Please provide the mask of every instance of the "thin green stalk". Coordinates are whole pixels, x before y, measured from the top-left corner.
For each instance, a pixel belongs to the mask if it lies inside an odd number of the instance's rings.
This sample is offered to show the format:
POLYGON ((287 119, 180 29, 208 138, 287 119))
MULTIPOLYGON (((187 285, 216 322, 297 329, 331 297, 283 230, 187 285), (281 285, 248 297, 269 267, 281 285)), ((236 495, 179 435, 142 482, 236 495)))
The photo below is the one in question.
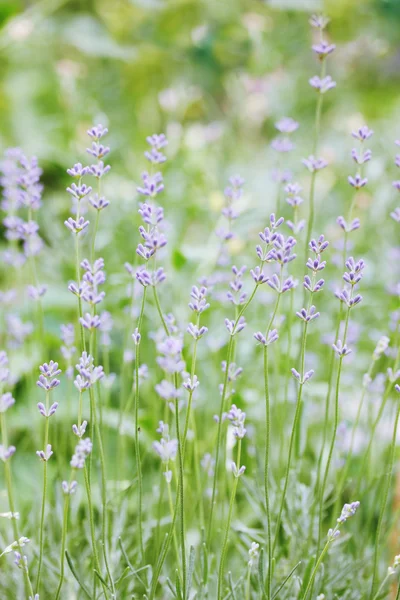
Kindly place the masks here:
POLYGON ((267 344, 264 348, 264 380, 265 392, 266 414, 266 433, 265 456, 264 482, 267 525, 268 557, 267 584, 266 588, 267 600, 270 600, 271 596, 272 570, 272 547, 271 524, 269 489, 269 472, 270 450, 270 441, 271 423, 269 390, 268 371, 268 348, 267 344))
POLYGON ((398 423, 400 414, 400 401, 397 399, 397 404, 395 421, 393 429, 392 441, 391 443, 389 461, 386 477, 386 484, 384 488, 383 497, 381 503, 378 523, 376 531, 374 552, 373 569, 370 597, 371 600, 374 595, 378 570, 379 550, 379 544, 381 535, 384 516, 389 495, 395 456, 398 423))
MULTIPOLYGON (((60 577, 55 599, 55 600, 59 600, 64 579, 65 567, 65 556, 66 542, 68 526, 69 509, 70 501, 70 494, 69 492, 65 495, 64 502, 63 518, 62 533, 61 545, 60 558, 60 577)), ((75 471, 73 467, 70 477, 69 482, 69 487, 71 485, 75 471)))
MULTIPOLYGON (((18 524, 18 520, 13 516, 16 514, 14 498, 13 492, 10 459, 9 459, 4 462, 5 474, 5 478, 8 500, 9 508, 12 515, 11 520, 14 538, 17 542, 21 536, 20 535, 18 524)), ((0 426, 3 446, 7 448, 8 446, 8 440, 6 422, 6 416, 4 412, 0 414, 0 426)), ((25 589, 26 593, 33 598, 34 594, 32 584, 30 579, 28 567, 23 568, 25 589)), ((20 546, 20 551, 22 555, 22 549, 20 546)))
MULTIPOLYGON (((229 509, 225 533, 223 542, 222 546, 220 562, 218 574, 218 589, 217 600, 222 600, 222 591, 223 579, 224 565, 226 556, 228 540, 230 530, 235 498, 239 480, 239 476, 234 476, 234 480, 230 500, 229 509)), ((240 469, 241 451, 241 439, 238 440, 237 460, 236 464, 238 469, 240 469)))
MULTIPOLYGON (((339 395, 342 365, 344 356, 342 354, 339 358, 339 362, 336 381, 335 401, 334 420, 334 425, 333 432, 323 479, 319 497, 319 518, 318 535, 317 552, 319 551, 322 532, 323 508, 325 491, 332 459, 333 455, 339 421, 339 395)), ((345 326, 343 338, 343 347, 346 343, 350 311, 348 307, 346 315, 345 326)), ((351 297, 353 292, 353 287, 351 291, 351 297)))
MULTIPOLYGON (((99 559, 97 547, 97 543, 95 531, 92 500, 91 493, 91 486, 87 469, 86 464, 83 469, 85 485, 88 503, 89 519, 92 546, 93 556, 95 568, 101 574, 101 569, 99 559)), ((103 582, 102 583, 103 590, 106 598, 108 598, 107 589, 103 582)), ((96 577, 94 574, 94 582, 96 581, 96 577)))
MULTIPOLYGON (((307 587, 303 596, 301 600, 306 600, 309 593, 313 587, 314 581, 319 568, 324 557, 328 550, 331 543, 332 543, 332 539, 328 538, 328 539, 318 559, 317 560, 313 570, 310 577, 307 587)), ((338 526, 336 525, 332 532, 332 536, 334 536, 335 532, 338 531, 338 526)))
MULTIPOLYGON (((216 454, 214 470, 212 493, 209 518, 207 540, 207 545, 210 546, 211 535, 212 529, 215 500, 218 471, 220 455, 220 449, 222 433, 222 415, 223 415, 228 382, 229 369, 231 361, 233 346, 234 335, 230 335, 227 353, 226 367, 220 404, 216 447, 216 454)), ((234 324, 233 331, 234 333, 240 318, 250 304, 254 297, 258 287, 258 285, 256 285, 251 295, 247 301, 239 311, 234 324)))
MULTIPOLYGON (((44 529, 45 513, 47 489, 47 457, 43 462, 43 484, 41 512, 39 534, 39 557, 37 574, 36 585, 36 593, 39 593, 40 585, 42 563, 43 559, 44 541, 44 529)), ((49 418, 47 415, 45 418, 44 447, 44 452, 46 456, 49 433, 49 418)), ((46 414, 48 414, 49 406, 49 391, 46 391, 46 398, 45 402, 46 406, 46 414)))
MULTIPOLYGON (((142 562, 143 562, 144 558, 143 536, 142 529, 142 505, 143 487, 140 452, 139 437, 139 402, 140 398, 139 393, 139 377, 140 343, 135 344, 135 383, 134 402, 135 406, 134 410, 135 416, 135 450, 136 464, 138 479, 138 531, 139 545, 142 562)), ((141 309, 138 322, 138 331, 141 332, 143 318, 147 292, 147 288, 144 287, 142 299, 141 309)))
POLYGON ((390 577, 390 576, 389 572, 385 577, 378 589, 372 600, 377 600, 380 596, 381 593, 390 577))
MULTIPOLYGON (((274 553, 279 533, 281 521, 285 499, 287 491, 291 466, 292 458, 301 410, 302 391, 304 383, 300 383, 298 392, 295 413, 289 445, 288 457, 283 490, 276 524, 276 529, 272 549, 272 553, 274 553)), ((304 377, 304 370, 305 354, 307 331, 307 322, 305 322, 303 332, 301 348, 301 360, 302 368, 301 377, 304 377)))
MULTIPOLYGON (((186 555, 185 544, 184 503, 184 475, 183 452, 182 436, 180 431, 179 410, 179 399, 175 398, 175 418, 176 432, 178 444, 178 472, 179 482, 177 496, 179 497, 180 509, 180 537, 182 560, 182 588, 183 598, 186 600, 186 555)), ((171 335, 169 331, 162 312, 156 288, 157 287, 153 286, 154 297, 157 310, 161 320, 164 330, 167 335, 171 335)), ((178 374, 174 372, 174 380, 175 388, 178 389, 178 374)))
MULTIPOLYGON (((264 477, 265 504, 266 508, 267 526, 268 552, 267 590, 266 588, 267 600, 270 600, 271 596, 272 574, 272 565, 273 553, 272 546, 271 523, 270 501, 269 492, 269 479, 270 457, 271 422, 270 399, 268 365, 268 345, 264 345, 264 378, 265 400, 265 425, 266 429, 265 440, 265 454, 264 477)), ((277 312, 280 302, 281 294, 279 293, 276 301, 274 310, 269 322, 266 333, 267 340, 277 312)), ((281 281, 282 279, 282 268, 281 270, 281 281)))
MULTIPOLYGON (((304 264, 307 262, 308 252, 308 242, 311 241, 314 222, 315 212, 314 199, 315 201, 315 186, 317 171, 313 170, 311 174, 309 201, 309 215, 307 227, 307 234, 306 238, 304 264)), ((318 148, 319 137, 323 100, 323 94, 319 92, 316 107, 314 130, 314 137, 312 149, 312 154, 315 158, 318 148)), ((321 63, 320 78, 322 79, 325 77, 326 63, 325 59, 322 59, 321 63)))

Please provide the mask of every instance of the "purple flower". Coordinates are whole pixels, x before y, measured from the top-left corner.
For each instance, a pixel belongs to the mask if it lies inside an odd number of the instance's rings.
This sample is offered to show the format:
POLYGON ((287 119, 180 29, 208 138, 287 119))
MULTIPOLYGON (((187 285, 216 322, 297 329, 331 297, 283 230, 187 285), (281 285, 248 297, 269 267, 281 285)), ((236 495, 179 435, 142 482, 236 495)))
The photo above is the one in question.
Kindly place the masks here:
MULTIPOLYGON (((228 382, 232 382, 236 381, 238 377, 242 374, 243 370, 241 367, 237 367, 235 363, 230 363, 228 370, 228 382)), ((226 361, 222 361, 221 365, 221 369, 224 374, 226 371, 227 366, 227 362, 226 361)))
POLYGON ((293 119, 289 117, 284 117, 275 123, 275 128, 282 133, 286 133, 288 134, 292 133, 298 129, 299 125, 300 124, 293 119))
POLYGON ((390 213, 391 218, 395 220, 396 222, 400 223, 400 207, 397 207, 394 211, 390 213))
POLYGON ((88 167, 83 167, 81 163, 77 163, 71 168, 67 169, 67 173, 72 177, 76 178, 80 178, 90 173, 90 168, 88 167))
POLYGON ((336 87, 336 83, 330 75, 326 76, 322 79, 316 75, 309 79, 309 84, 315 89, 322 94, 323 94, 332 89, 336 87))
POLYGON ((260 331, 255 333, 254 332, 254 337, 261 345, 266 346, 267 346, 273 343, 278 340, 279 336, 278 335, 278 330, 274 329, 268 332, 268 334, 267 339, 260 331))
POLYGON ((284 293, 288 291, 294 287, 295 283, 292 277, 291 276, 285 280, 281 285, 281 283, 277 275, 275 273, 267 282, 269 286, 277 292, 280 293, 284 293))
POLYGON ((57 402, 53 403, 49 409, 50 410, 46 410, 46 408, 43 403, 39 402, 37 405, 37 407, 41 415, 47 418, 51 417, 56 411, 58 407, 58 403, 57 402))
POLYGON ((190 322, 187 328, 187 332, 196 340, 200 339, 200 338, 208 332, 208 328, 204 326, 198 327, 198 326, 191 323, 190 322))
POLYGON ((15 446, 13 446, 5 447, 4 445, 0 444, 0 459, 4 462, 10 458, 15 452, 16 450, 15 446))
POLYGON ((79 319, 80 322, 83 327, 91 331, 99 327, 101 322, 100 323, 100 319, 98 315, 93 315, 93 317, 90 313, 86 313, 84 316, 79 319))
POLYGON ((343 216, 338 216, 337 221, 338 225, 347 233, 351 232, 359 228, 360 226, 360 220, 357 218, 353 220, 349 225, 343 216))
POLYGON ((73 481, 69 482, 65 481, 62 481, 62 489, 64 494, 67 495, 71 495, 75 493, 77 486, 77 481, 73 481))
POLYGON ((263 284, 267 282, 268 278, 263 272, 258 265, 254 270, 252 269, 251 268, 250 273, 253 279, 257 285, 263 284))
POLYGON ((348 179, 349 184, 353 187, 357 189, 359 189, 363 187, 367 184, 368 180, 367 178, 362 178, 360 174, 356 173, 355 177, 349 176, 348 179))
POLYGON ((303 159, 302 162, 308 169, 311 172, 319 171, 320 170, 327 167, 328 164, 327 161, 321 158, 316 158, 312 155, 310 155, 307 159, 303 159))
POLYGON ((100 211, 106 208, 110 204, 108 200, 107 201, 105 197, 100 197, 98 196, 100 195, 96 194, 88 199, 90 203, 96 210, 100 211))
POLYGON ((160 383, 155 386, 155 390, 159 396, 165 400, 170 400, 178 398, 180 395, 180 390, 176 389, 174 385, 166 380, 162 380, 160 383))
POLYGON ((322 60, 328 56, 330 54, 336 49, 336 45, 334 44, 330 44, 323 40, 320 42, 312 46, 313 51, 315 52, 320 60, 322 60))
POLYGON ((338 340, 336 343, 332 344, 332 347, 336 353, 340 358, 342 358, 348 355, 352 352, 352 350, 348 348, 346 344, 342 344, 342 340, 338 340))
POLYGON ((200 385, 200 383, 197 376, 195 375, 194 374, 193 379, 189 376, 182 384, 185 389, 192 393, 193 393, 196 388, 200 385))
POLYGON ((310 25, 315 28, 322 30, 324 30, 327 25, 329 22, 329 18, 326 17, 322 15, 312 15, 309 21, 310 25))
POLYGON ((231 466, 232 472, 235 478, 240 478, 244 473, 246 469, 246 467, 245 466, 241 466, 239 469, 234 461, 232 461, 231 466))
POLYGON ((105 174, 110 171, 111 167, 110 165, 104 165, 103 161, 99 161, 97 164, 91 165, 90 170, 91 174, 95 177, 99 179, 105 174))
POLYGON ((311 280, 311 278, 308 275, 304 276, 304 278, 303 287, 312 293, 316 293, 320 291, 323 287, 325 282, 322 278, 314 284, 311 280))
POLYGON ((141 203, 138 211, 142 218, 145 223, 152 226, 158 225, 164 218, 164 212, 162 207, 153 206, 147 203, 141 203))
POLYGON ((300 374, 296 369, 292 368, 291 372, 293 376, 300 384, 300 385, 304 385, 306 382, 312 378, 314 374, 314 370, 311 370, 304 373, 303 378, 300 374))
POLYGON ((159 150, 168 145, 168 141, 165 135, 166 134, 160 133, 162 134, 154 134, 146 138, 147 143, 153 148, 157 150, 159 150))
POLYGON ((77 199, 80 200, 87 195, 91 193, 92 189, 92 187, 85 184, 77 185, 73 182, 70 187, 66 188, 66 189, 71 195, 72 196, 77 199))
POLYGON ((372 155, 372 154, 371 150, 367 150, 358 152, 354 147, 351 152, 351 155, 353 159, 356 163, 360 165, 365 163, 369 161, 371 159, 372 155))
POLYGON ((75 451, 70 462, 71 467, 75 469, 83 469, 85 464, 86 459, 92 451, 93 446, 89 437, 84 439, 80 439, 75 449, 75 451))
POLYGON ((343 523, 347 521, 350 517, 354 516, 356 512, 360 505, 360 504, 359 500, 355 502, 351 502, 350 504, 346 504, 344 505, 340 516, 337 520, 338 523, 343 523))
POLYGON ((153 447, 156 452, 161 458, 162 462, 167 463, 171 460, 175 460, 178 448, 178 442, 176 439, 168 440, 162 438, 159 443, 158 441, 153 442, 153 447))
POLYGON ((345 282, 353 286, 357 284, 362 278, 365 265, 364 261, 361 259, 356 262, 353 257, 350 257, 345 264, 348 271, 344 273, 343 278, 345 282))
POLYGON ((307 261, 306 266, 316 274, 317 272, 322 270, 324 269, 326 265, 326 261, 321 261, 320 255, 318 253, 314 259, 309 258, 307 261))
POLYGON ((47 288, 46 286, 40 286, 36 287, 30 284, 27 288, 29 297, 34 300, 38 300, 46 294, 47 288))
POLYGON ((47 462, 53 454, 52 448, 53 447, 49 444, 48 443, 45 450, 36 451, 36 453, 40 460, 44 462, 47 462))
POLYGON ((135 328, 135 329, 132 335, 132 339, 134 340, 134 344, 137 345, 139 345, 141 339, 141 335, 138 329, 139 328, 135 328))
POLYGON ((85 221, 84 217, 80 216, 78 220, 74 220, 71 216, 65 222, 64 220, 64 225, 73 233, 77 234, 84 230, 89 225, 89 221, 87 220, 85 221))
POLYGON ((92 143, 92 147, 86 149, 87 152, 98 159, 100 159, 104 157, 110 152, 110 148, 107 146, 103 146, 103 145, 98 143, 98 142, 93 141, 92 143))
POLYGON ((49 363, 45 363, 39 366, 40 373, 41 373, 37 382, 38 386, 48 391, 52 390, 60 384, 60 381, 55 377, 61 373, 61 371, 58 367, 58 363, 51 360, 49 363))
POLYGON ((363 126, 357 130, 352 132, 352 136, 362 142, 365 140, 370 138, 373 134, 373 130, 371 130, 365 125, 363 126))
POLYGON ((327 248, 329 246, 329 242, 325 239, 324 235, 320 235, 318 239, 318 240, 313 239, 309 242, 309 246, 310 250, 316 254, 320 254, 324 252, 327 248))
POLYGON ((85 419, 80 426, 75 425, 77 424, 72 425, 72 430, 75 435, 80 438, 82 438, 86 431, 87 426, 87 422, 85 419))
POLYGON ((144 287, 146 287, 150 285, 154 286, 158 284, 163 282, 166 278, 163 268, 159 268, 154 272, 150 273, 145 269, 139 269, 136 273, 136 278, 140 284, 144 287))
POLYGON ((400 191, 400 180, 397 180, 392 182, 392 186, 396 189, 398 190, 396 191, 400 191))
POLYGON ((246 414, 234 404, 233 404, 227 414, 227 417, 233 427, 233 431, 234 435, 237 439, 243 439, 246 433, 245 422, 246 414))
POLYGON ((313 305, 307 310, 303 307, 300 311, 296 312, 296 316, 301 319, 305 322, 308 323, 313 320, 319 317, 321 313, 317 312, 316 313, 316 309, 313 305))
POLYGON ((286 153, 292 151, 295 147, 291 140, 287 138, 276 138, 271 142, 271 147, 276 151, 282 153, 286 153))
POLYGON ((0 397, 0 413, 5 413, 9 408, 15 404, 15 400, 10 392, 9 392, 2 394, 0 397))
POLYGON ((91 128, 92 129, 87 130, 87 133, 89 136, 97 141, 107 134, 108 133, 108 129, 104 127, 100 124, 98 124, 98 125, 91 128))
POLYGON ((192 286, 190 295, 192 300, 188 305, 190 309, 196 313, 201 314, 211 306, 206 300, 207 292, 207 288, 203 286, 199 288, 196 286, 192 286))
POLYGON ((237 322, 237 323, 233 320, 231 320, 225 319, 225 325, 228 330, 231 336, 235 335, 240 332, 246 327, 246 323, 245 319, 242 315, 237 322))
POLYGON ((164 189, 163 179, 162 174, 158 172, 151 176, 148 172, 144 172, 142 175, 143 186, 137 187, 137 191, 141 194, 145 196, 154 197, 159 193, 161 193, 164 189))
POLYGON ((347 290, 348 289, 342 289, 344 290, 338 292, 335 294, 338 299, 346 304, 348 308, 352 308, 354 306, 358 304, 362 301, 362 297, 359 293, 354 297, 351 296, 347 290))

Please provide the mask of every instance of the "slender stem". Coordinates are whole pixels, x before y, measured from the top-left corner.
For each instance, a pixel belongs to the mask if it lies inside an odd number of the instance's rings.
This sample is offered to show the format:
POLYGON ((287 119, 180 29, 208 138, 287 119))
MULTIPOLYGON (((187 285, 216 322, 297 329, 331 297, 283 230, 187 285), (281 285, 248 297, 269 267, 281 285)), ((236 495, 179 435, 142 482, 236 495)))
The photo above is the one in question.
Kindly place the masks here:
POLYGON ((382 582, 372 600, 376 600, 379 598, 380 594, 384 588, 385 585, 390 577, 390 574, 387 574, 382 582))
MULTIPOLYGON (((18 522, 14 515, 16 514, 12 483, 10 459, 9 459, 4 462, 5 473, 5 477, 7 492, 9 508, 12 515, 11 519, 14 538, 17 542, 20 537, 18 522)), ((6 416, 4 412, 0 414, 0 426, 3 446, 8 448, 8 441, 6 421, 6 416)), ((28 567, 23 569, 24 576, 25 590, 33 599, 34 595, 32 584, 30 579, 28 567)), ((22 547, 19 548, 22 555, 22 547)))
MULTIPOLYGON (((220 562, 218 574, 218 589, 217 600, 222 600, 222 590, 223 580, 224 566, 226 555, 229 534, 230 530, 233 511, 236 493, 238 485, 239 477, 235 475, 232 490, 230 500, 228 516, 227 521, 224 538, 222 546, 220 562)), ((241 451, 241 439, 238 440, 237 459, 236 464, 238 469, 240 469, 241 451)))
MULTIPOLYGON (((276 529, 272 549, 272 553, 274 553, 279 533, 283 509, 288 486, 289 478, 294 447, 301 411, 302 395, 302 391, 304 383, 300 383, 298 393, 297 399, 294 419, 290 438, 288 456, 284 484, 276 525, 276 529)), ((307 322, 305 322, 303 332, 301 348, 301 357, 302 371, 301 376, 304 377, 304 361, 306 344, 307 330, 307 322)))
MULTIPOLYGON (((42 499, 40 523, 39 536, 39 557, 36 584, 36 593, 39 593, 40 585, 42 563, 43 559, 44 541, 44 529, 45 513, 47 489, 47 449, 49 433, 49 417, 45 416, 44 448, 45 458, 43 462, 43 484, 42 499)), ((46 391, 46 414, 48 414, 49 406, 49 391, 46 391)))
POLYGON ((269 389, 268 372, 268 346, 264 346, 264 383, 265 389, 266 419, 265 460, 264 477, 265 499, 267 523, 268 555, 267 588, 266 587, 267 600, 270 600, 271 596, 272 566, 272 547, 271 522, 269 488, 269 471, 270 449, 270 436, 271 426, 270 403, 269 389))
POLYGON ((222 417, 224 410, 225 401, 228 383, 229 368, 230 366, 233 347, 233 343, 235 331, 240 318, 242 316, 253 299, 259 286, 257 284, 254 288, 252 293, 246 303, 242 307, 238 313, 233 328, 233 333, 230 337, 228 345, 227 354, 226 367, 218 417, 218 426, 216 448, 216 453, 214 471, 212 493, 209 518, 207 540, 207 545, 210 546, 215 501, 217 480, 220 455, 220 451, 222 432, 222 417))
MULTIPOLYGON (((304 594, 302 598, 302 600, 306 600, 309 593, 313 586, 314 580, 318 571, 320 565, 325 555, 326 554, 331 543, 331 540, 328 539, 316 563, 312 572, 306 589, 304 594)), ((333 531, 334 532, 338 531, 337 530, 337 525, 333 531)))
MULTIPOLYGON (((305 248, 305 256, 304 263, 307 263, 308 249, 308 241, 311 240, 314 222, 315 210, 314 202, 315 192, 315 186, 317 170, 314 170, 311 175, 309 202, 309 215, 307 229, 307 234, 305 248)), ((315 158, 318 149, 319 138, 323 99, 323 94, 319 92, 316 107, 314 133, 314 138, 312 150, 312 153, 315 158)), ((321 62, 320 78, 323 79, 325 76, 326 62, 323 58, 321 62)))
MULTIPOLYGON (((138 531, 139 545, 142 562, 144 559, 144 553, 142 527, 142 504, 143 488, 141 464, 139 437, 139 372, 140 350, 140 342, 135 347, 135 389, 134 393, 135 431, 135 450, 136 464, 138 479, 138 531)), ((138 331, 141 332, 143 318, 147 292, 147 288, 145 286, 144 289, 142 299, 141 309, 138 322, 138 331)))
POLYGON ((371 586, 370 599, 373 599, 378 570, 379 550, 379 545, 384 517, 389 494, 393 470, 396 446, 397 435, 397 431, 400 413, 400 401, 397 400, 396 414, 390 450, 389 462, 386 477, 386 482, 381 503, 378 523, 376 531, 375 540, 374 556, 372 581, 371 586))
MULTIPOLYGON (((333 432, 323 479, 319 497, 319 521, 318 534, 317 553, 319 550, 322 532, 323 511, 325 490, 328 478, 335 445, 338 425, 339 421, 339 395, 342 365, 344 356, 342 354, 339 358, 339 362, 336 381, 335 401, 334 420, 334 425, 333 432)), ((346 315, 345 326, 343 338, 343 347, 346 343, 350 311, 348 307, 346 315)), ((353 292, 353 288, 351 289, 351 296, 353 292)))
MULTIPOLYGON (((68 526, 69 511, 70 499, 70 492, 68 491, 65 496, 64 501, 62 535, 60 557, 60 577, 55 599, 55 600, 59 600, 64 579, 65 565, 65 556, 66 542, 68 526)), ((71 485, 75 471, 76 470, 72 469, 69 481, 69 490, 71 485)))

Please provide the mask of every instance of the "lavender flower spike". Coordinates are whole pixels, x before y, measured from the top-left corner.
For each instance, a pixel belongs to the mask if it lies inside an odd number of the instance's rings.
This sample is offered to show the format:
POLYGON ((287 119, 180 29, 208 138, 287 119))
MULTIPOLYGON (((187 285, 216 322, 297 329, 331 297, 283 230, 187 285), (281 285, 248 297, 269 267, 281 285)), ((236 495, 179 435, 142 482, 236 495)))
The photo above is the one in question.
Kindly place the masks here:
POLYGON ((241 316, 238 321, 236 325, 234 320, 231 320, 225 319, 225 325, 229 332, 231 336, 235 335, 240 332, 246 327, 246 323, 245 318, 241 316))
POLYGON ((356 512, 360 505, 360 501, 356 501, 354 502, 349 503, 351 504, 346 504, 344 505, 340 516, 337 520, 338 523, 343 523, 347 521, 350 517, 354 516, 356 512))
POLYGON ((343 345, 341 340, 338 340, 336 344, 332 344, 332 347, 336 353, 339 357, 340 358, 342 358, 348 355, 352 352, 352 350, 348 348, 346 344, 343 345))
POLYGON ((305 384, 306 382, 312 378, 314 374, 314 370, 311 370, 304 373, 303 378, 300 374, 295 368, 291 368, 291 372, 294 378, 299 382, 301 386, 305 384))
POLYGON ((279 336, 278 335, 278 330, 274 329, 268 332, 268 334, 267 339, 260 331, 255 333, 253 337, 263 346, 267 346, 273 343, 278 340, 279 336))
POLYGON ((0 413, 5 413, 9 408, 15 404, 15 400, 10 392, 1 395, 0 398, 0 413))
POLYGON ((65 226, 73 233, 77 234, 87 228, 89 224, 88 220, 85 221, 84 217, 81 216, 77 221, 70 217, 64 222, 65 226))
POLYGON ((0 459, 4 462, 10 458, 15 452, 17 447, 13 446, 5 447, 4 445, 0 444, 0 459))
POLYGON ((47 462, 53 454, 52 447, 50 444, 48 444, 45 450, 36 451, 36 453, 40 460, 44 462, 47 462))
POLYGON ((320 313, 315 311, 316 310, 315 306, 311 306, 308 311, 304 308, 303 308, 299 311, 296 312, 296 316, 301 319, 306 323, 308 323, 313 320, 319 317, 320 313))
POLYGON ((52 404, 48 411, 47 412, 46 408, 43 403, 39 402, 37 405, 37 407, 41 415, 47 418, 51 417, 56 411, 58 407, 58 403, 56 402, 52 404))
POLYGON ((324 94, 330 90, 336 87, 336 83, 331 76, 327 76, 322 78, 316 75, 309 79, 309 83, 318 93, 324 94))

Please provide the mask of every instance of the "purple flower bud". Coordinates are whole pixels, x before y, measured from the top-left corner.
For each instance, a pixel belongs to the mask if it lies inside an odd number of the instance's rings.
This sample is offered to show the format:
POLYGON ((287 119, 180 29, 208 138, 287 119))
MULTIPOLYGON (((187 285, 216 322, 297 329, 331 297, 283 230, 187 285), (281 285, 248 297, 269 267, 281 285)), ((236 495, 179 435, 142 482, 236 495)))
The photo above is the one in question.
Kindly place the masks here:
POLYGON ((315 28, 322 30, 324 30, 328 23, 329 23, 329 19, 328 18, 323 16, 324 15, 312 15, 309 21, 310 25, 315 28))
POLYGON ((87 133, 89 136, 97 141, 107 134, 108 133, 108 129, 104 127, 100 124, 98 124, 98 125, 91 128, 92 129, 87 130, 87 133))
POLYGON ((336 344, 332 344, 332 347, 336 353, 340 358, 344 357, 348 355, 352 352, 352 350, 348 348, 346 344, 343 345, 341 340, 338 340, 336 344))
POLYGON ((200 328, 196 325, 190 323, 187 328, 187 332, 196 340, 200 339, 200 338, 208 332, 208 328, 204 326, 200 327, 200 328))
POLYGON ((323 78, 321 78, 316 75, 309 79, 309 84, 320 93, 324 94, 328 91, 336 87, 336 82, 332 78, 332 77, 328 75, 323 78))
POLYGON ((110 148, 107 146, 102 146, 104 145, 97 143, 99 142, 92 142, 92 147, 86 149, 87 153, 99 159, 104 157, 110 152, 110 148))
POLYGON ((231 320, 225 319, 225 325, 229 332, 231 336, 235 335, 240 332, 246 327, 246 323, 245 319, 242 315, 237 322, 236 325, 234 320, 231 320))
POLYGON ((46 409, 44 404, 40 402, 36 405, 41 415, 47 418, 51 417, 56 411, 58 406, 58 403, 56 402, 52 404, 48 411, 46 409))
POLYGON ((330 44, 323 40, 321 42, 312 46, 313 51, 315 52, 320 60, 322 60, 328 56, 330 54, 336 49, 336 45, 334 44, 330 44))
POLYGON ((95 195, 89 198, 89 202, 96 210, 100 211, 106 208, 110 204, 108 200, 107 201, 105 197, 100 197, 98 196, 100 195, 96 194, 95 195))
POLYGON ((80 438, 82 438, 86 431, 87 423, 87 422, 85 419, 80 426, 75 425, 77 424, 72 425, 72 430, 75 435, 80 438))
POLYGON ((76 178, 80 178, 88 174, 90 171, 89 167, 83 167, 81 163, 77 163, 71 168, 67 169, 67 173, 72 177, 76 178))
POLYGON ((135 345, 139 345, 141 339, 141 335, 139 332, 138 328, 135 328, 135 330, 133 334, 132 333, 132 338, 134 341, 135 345))
POLYGON ((397 207, 394 211, 390 213, 391 218, 395 220, 396 222, 400 223, 400 207, 397 207))
POLYGON ((359 189, 363 187, 368 183, 368 179, 366 178, 362 178, 360 174, 356 173, 355 177, 349 176, 348 179, 349 184, 353 187, 357 189, 359 189))
POLYGON ((303 159, 302 162, 308 169, 311 172, 319 171, 320 170, 327 167, 328 164, 327 161, 321 158, 316 158, 312 155, 310 155, 307 159, 303 159))
POLYGON ((254 270, 252 269, 251 268, 250 273, 253 279, 257 285, 259 285, 267 282, 268 278, 263 272, 258 265, 254 270))
POLYGON ((99 327, 101 323, 99 316, 97 315, 92 316, 90 313, 86 313, 84 316, 79 319, 80 322, 83 327, 91 331, 99 327))
POLYGON ((9 408, 15 404, 15 400, 10 392, 9 392, 2 394, 0 397, 0 413, 5 413, 9 408))
POLYGON ((103 162, 99 161, 97 164, 91 165, 90 170, 91 174, 95 177, 99 179, 111 169, 111 168, 110 164, 105 166, 103 162))
POLYGON ((87 220, 85 221, 84 217, 80 216, 78 220, 74 220, 71 216, 65 222, 64 220, 64 225, 73 233, 77 234, 84 230, 89 225, 89 221, 87 220))
POLYGON ((0 445, 0 458, 4 463, 5 461, 12 457, 16 450, 16 446, 12 446, 6 447, 1 444, 0 445))
POLYGON ((276 329, 274 329, 270 331, 269 330, 267 338, 260 332, 258 332, 254 333, 254 337, 258 342, 264 346, 267 346, 273 343, 278 340, 279 337, 276 329))
POLYGON ((372 154, 371 150, 367 149, 368 150, 358 152, 354 147, 351 152, 351 155, 353 159, 357 164, 361 165, 371 160, 372 154))
POLYGON ((189 303, 189 308, 193 311, 199 314, 203 313, 206 310, 211 306, 206 300, 207 292, 207 288, 203 286, 199 289, 197 286, 193 286, 190 295, 193 301, 189 303))
POLYGON ((198 387, 200 383, 196 375, 195 374, 192 380, 190 377, 186 379, 183 383, 183 387, 190 392, 193 393, 196 388, 198 387))
POLYGON ((92 189, 92 187, 85 184, 78 185, 72 182, 71 186, 67 187, 66 190, 69 194, 78 200, 80 200, 84 197, 91 193, 92 189))
POLYGON ((320 313, 315 311, 316 310, 315 306, 311 306, 309 310, 308 311, 304 308, 301 309, 301 311, 296 312, 296 316, 301 319, 305 322, 308 323, 313 320, 319 317, 320 313))
POLYGON ((360 141, 364 141, 372 136, 374 132, 371 130, 365 125, 363 126, 357 130, 352 132, 352 136, 360 141))
POLYGON ((48 444, 45 450, 36 451, 36 453, 40 460, 44 462, 47 462, 53 454, 52 447, 50 444, 48 444))
POLYGON ((275 124, 275 128, 282 133, 285 133, 290 134, 297 130, 300 124, 293 119, 289 117, 285 117, 276 122, 275 124))
POLYGON ((71 495, 75 493, 77 486, 77 481, 71 481, 70 483, 66 481, 62 481, 62 489, 64 494, 67 495, 71 495))

